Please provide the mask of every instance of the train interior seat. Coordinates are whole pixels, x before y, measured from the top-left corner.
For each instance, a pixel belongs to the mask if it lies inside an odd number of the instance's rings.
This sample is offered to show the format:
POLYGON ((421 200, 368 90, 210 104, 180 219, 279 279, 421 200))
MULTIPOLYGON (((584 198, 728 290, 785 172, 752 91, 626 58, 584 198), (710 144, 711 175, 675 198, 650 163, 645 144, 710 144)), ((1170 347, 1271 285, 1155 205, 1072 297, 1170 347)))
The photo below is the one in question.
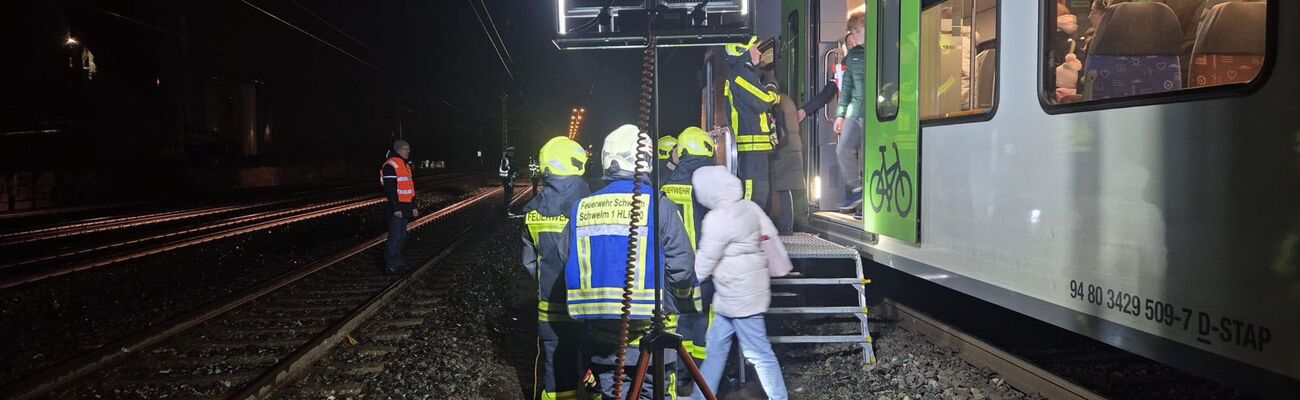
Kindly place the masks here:
POLYGON ((976 72, 975 77, 976 109, 988 109, 992 107, 994 102, 997 75, 996 70, 997 48, 993 47, 979 52, 976 56, 975 62, 976 72))
POLYGON ((1177 90, 1183 88, 1180 72, 1179 54, 1181 50, 1182 30, 1177 16, 1167 5, 1160 3, 1122 3, 1107 8, 1088 55, 1084 69, 1085 82, 1084 93, 1085 100, 1103 99, 1177 90))
POLYGON ((1197 36, 1197 28, 1202 18, 1202 9, 1206 0, 1156 0, 1166 5, 1176 14, 1180 24, 1182 33, 1182 43, 1179 55, 1180 61, 1180 75, 1186 83, 1190 69, 1191 55, 1197 36))
POLYGON ((1192 55, 1193 59, 1190 72, 1189 87, 1196 87, 1249 82, 1257 76, 1263 66, 1266 50, 1265 35, 1267 7, 1265 2, 1226 2, 1212 7, 1201 25, 1192 55))

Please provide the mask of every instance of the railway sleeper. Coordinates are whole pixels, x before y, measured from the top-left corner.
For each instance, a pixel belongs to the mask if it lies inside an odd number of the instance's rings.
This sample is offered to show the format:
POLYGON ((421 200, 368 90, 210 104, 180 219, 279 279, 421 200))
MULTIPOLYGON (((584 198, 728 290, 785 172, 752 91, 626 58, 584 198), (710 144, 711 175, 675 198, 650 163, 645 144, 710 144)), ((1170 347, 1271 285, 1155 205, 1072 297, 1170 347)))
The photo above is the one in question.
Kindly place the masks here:
POLYGON ((165 375, 149 374, 135 375, 116 379, 105 383, 111 387, 140 386, 160 386, 170 390, 177 386, 192 386, 196 387, 213 386, 224 389, 239 386, 260 376, 260 372, 254 371, 237 372, 199 375, 165 375))
POLYGON ((344 359, 339 361, 345 360, 349 357, 383 357, 398 351, 399 350, 396 346, 373 345, 358 345, 356 346, 345 347, 343 352, 337 353, 344 359))

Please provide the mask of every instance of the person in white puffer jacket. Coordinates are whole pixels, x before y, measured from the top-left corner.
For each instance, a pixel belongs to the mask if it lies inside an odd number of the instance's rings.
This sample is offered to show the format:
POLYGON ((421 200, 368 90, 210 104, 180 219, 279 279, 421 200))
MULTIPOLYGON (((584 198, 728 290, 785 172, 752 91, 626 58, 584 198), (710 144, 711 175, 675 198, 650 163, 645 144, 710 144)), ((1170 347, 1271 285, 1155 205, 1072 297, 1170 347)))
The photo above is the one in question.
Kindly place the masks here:
MULTIPOLYGON (((713 298, 714 317, 707 333, 707 356, 700 372, 711 389, 716 389, 721 379, 733 338, 739 338, 743 355, 754 367, 768 398, 775 400, 787 399, 787 393, 778 362, 767 337, 764 316, 771 302, 770 277, 786 275, 790 270, 779 271, 770 269, 761 245, 762 239, 779 240, 777 230, 766 214, 756 203, 744 199, 741 181, 722 166, 708 166, 695 171, 692 181, 698 202, 710 210, 704 217, 694 266, 699 280, 712 279, 716 289, 713 298)), ((697 388, 695 398, 703 398, 697 388)))

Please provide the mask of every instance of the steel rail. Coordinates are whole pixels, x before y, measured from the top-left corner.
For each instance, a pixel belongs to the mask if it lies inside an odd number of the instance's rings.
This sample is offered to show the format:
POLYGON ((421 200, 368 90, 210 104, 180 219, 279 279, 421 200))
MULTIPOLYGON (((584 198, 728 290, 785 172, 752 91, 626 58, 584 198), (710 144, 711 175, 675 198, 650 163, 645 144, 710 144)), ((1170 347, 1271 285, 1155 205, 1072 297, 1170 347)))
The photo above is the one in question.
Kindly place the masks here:
MULTIPOLYGON (((325 208, 295 215, 286 216, 245 226, 236 227, 188 238, 183 238, 130 251, 34 271, 12 273, 0 276, 0 289, 12 287, 55 277, 79 271, 108 265, 239 235, 322 217, 378 204, 387 200, 382 197, 369 196, 369 200, 346 201, 329 203, 325 208)), ((103 247, 90 250, 83 249, 68 253, 45 256, 0 266, 0 271, 44 261, 73 256, 95 250, 104 250, 103 247)), ((159 240, 178 235, 203 230, 210 230, 214 226, 206 226, 200 228, 111 244, 107 247, 119 247, 126 244, 138 243, 149 240, 159 240)), ((459 182, 477 178, 476 175, 447 180, 443 183, 459 182)), ((272 218, 276 216, 297 212, 302 210, 286 210, 264 218, 272 218)), ((216 227, 229 226, 233 222, 218 223, 216 227)))
MULTIPOLYGON (((71 358, 20 379, 0 388, 0 398, 25 400, 47 395, 52 391, 104 368, 218 317, 338 264, 387 241, 386 233, 339 252, 282 274, 270 280, 257 284, 246 289, 193 310, 176 316, 132 334, 103 345, 94 350, 71 358)), ((503 190, 496 188, 451 204, 411 222, 409 229, 414 229, 452 214, 499 194, 503 190)), ((377 296, 392 296, 387 289, 377 296)), ((375 303, 373 297, 367 304, 375 303)), ((314 340, 308 343, 321 344, 314 340)), ((421 270, 425 270, 426 264, 421 266, 421 270)))
MULTIPOLYGON (((410 274, 394 282, 364 304, 313 338, 304 346, 300 347, 269 370, 262 374, 230 399, 247 399, 252 400, 269 398, 280 386, 289 382, 310 368, 314 363, 327 354, 331 348, 344 341, 346 336, 389 303, 405 288, 448 256, 470 237, 469 233, 482 225, 472 225, 465 227, 458 232, 450 245, 410 274)), ((527 190, 514 195, 511 205, 528 196, 527 190)))
POLYGON ((1038 394, 1046 398, 1057 400, 1104 400, 1104 397, 1067 379, 1045 370, 1025 360, 920 312, 887 298, 876 308, 882 316, 899 321, 902 328, 923 334, 930 343, 955 351, 960 358, 973 365, 990 369, 1001 375, 1009 385, 1027 394, 1038 394))
MULTIPOLYGON (((217 214, 308 200, 320 197, 319 193, 299 193, 290 198, 238 205, 203 207, 180 210, 165 211, 118 217, 101 217, 23 231, 0 233, 0 246, 8 246, 66 237, 117 230, 160 223, 171 222, 217 214)), ((464 177, 473 175, 465 172, 454 172, 421 178, 425 180, 444 180, 464 177)), ((359 187, 355 185, 347 187, 337 187, 325 190, 327 192, 339 191, 359 187)))

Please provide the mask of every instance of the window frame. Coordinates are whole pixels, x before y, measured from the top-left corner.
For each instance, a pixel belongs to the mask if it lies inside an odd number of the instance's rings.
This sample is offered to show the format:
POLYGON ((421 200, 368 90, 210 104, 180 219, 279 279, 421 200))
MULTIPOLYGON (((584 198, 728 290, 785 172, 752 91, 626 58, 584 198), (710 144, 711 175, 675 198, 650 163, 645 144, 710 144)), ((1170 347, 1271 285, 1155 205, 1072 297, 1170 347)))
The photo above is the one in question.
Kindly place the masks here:
MULTIPOLYGON (((1081 102, 1061 104, 1052 104, 1047 98, 1044 85, 1046 60, 1049 35, 1048 15, 1054 14, 1055 9, 1042 2, 1039 3, 1038 22, 1038 41, 1036 63, 1036 95, 1041 108, 1046 114, 1055 115, 1178 103, 1248 96, 1260 90, 1270 79, 1278 55, 1277 40, 1278 32, 1279 0, 1268 0, 1265 33, 1265 59, 1258 75, 1250 82, 1192 88, 1184 88, 1180 90, 1081 102)), ((1054 15, 1050 20, 1055 21, 1054 15)))
MULTIPOLYGON (((964 124, 991 121, 995 116, 999 108, 1001 95, 1003 94, 1002 85, 1003 81, 1001 71, 1004 53, 1001 43, 1003 22, 1002 13, 1002 0, 992 0, 997 2, 994 7, 995 19, 995 42, 999 51, 998 52, 994 69, 995 78, 993 103, 986 111, 978 114, 951 116, 938 118, 924 118, 918 116, 919 126, 923 128, 929 127, 964 124)), ((929 8, 943 3, 943 1, 934 1, 927 6, 923 3, 922 13, 929 8)), ((972 41, 972 45, 977 47, 978 43, 972 41)), ((975 60, 972 56, 972 65, 975 60)))
MULTIPOLYGON (((868 98, 873 106, 877 121, 882 122, 894 121, 898 116, 900 106, 896 105, 891 115, 885 116, 881 114, 880 91, 885 80, 879 73, 885 63, 884 61, 885 55, 883 38, 882 34, 885 24, 880 22, 886 15, 878 15, 875 38, 877 51, 875 63, 877 75, 875 81, 876 87, 871 90, 878 95, 873 98, 868 98)), ((894 45, 895 50, 893 54, 895 76, 893 81, 896 91, 901 91, 901 53, 902 34, 901 29, 901 7, 902 0, 866 0, 876 2, 877 10, 882 9, 881 1, 892 1, 894 5, 893 17, 897 22, 895 27, 897 31, 896 36, 897 41, 894 45)))

